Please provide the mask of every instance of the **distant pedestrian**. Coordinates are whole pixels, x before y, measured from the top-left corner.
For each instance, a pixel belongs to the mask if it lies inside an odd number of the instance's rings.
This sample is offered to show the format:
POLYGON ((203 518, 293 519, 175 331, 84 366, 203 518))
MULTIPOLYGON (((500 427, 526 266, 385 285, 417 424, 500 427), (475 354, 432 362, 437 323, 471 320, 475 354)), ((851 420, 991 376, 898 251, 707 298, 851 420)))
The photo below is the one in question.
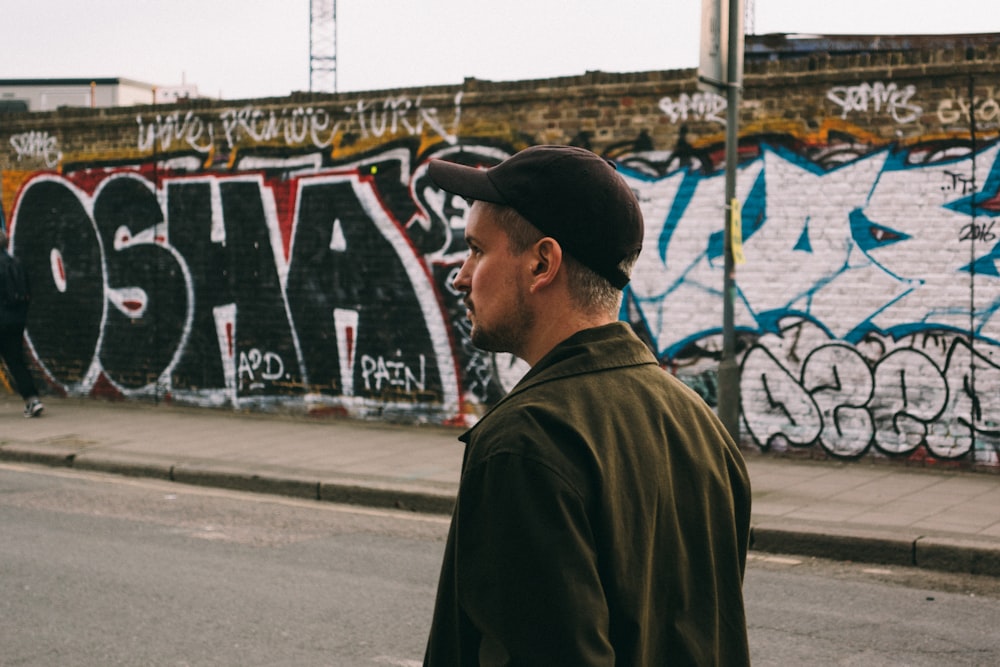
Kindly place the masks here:
POLYGON ((45 407, 39 399, 34 381, 25 359, 23 338, 30 299, 30 286, 27 275, 19 260, 7 252, 7 233, 0 228, 0 357, 6 365, 20 394, 25 402, 24 417, 38 417, 45 407))
POLYGON ((667 372, 626 323, 618 320, 623 293, 643 242, 644 228, 637 198, 613 165, 586 149, 535 145, 486 170, 434 160, 428 174, 441 189, 473 201, 464 232, 470 252, 452 283, 464 296, 473 344, 484 350, 513 353, 532 367, 517 385, 461 437, 466 446, 458 495, 447 542, 425 660, 427 667, 490 665, 556 667, 744 666, 749 662, 742 584, 749 538, 750 485, 741 452, 705 401, 667 372))

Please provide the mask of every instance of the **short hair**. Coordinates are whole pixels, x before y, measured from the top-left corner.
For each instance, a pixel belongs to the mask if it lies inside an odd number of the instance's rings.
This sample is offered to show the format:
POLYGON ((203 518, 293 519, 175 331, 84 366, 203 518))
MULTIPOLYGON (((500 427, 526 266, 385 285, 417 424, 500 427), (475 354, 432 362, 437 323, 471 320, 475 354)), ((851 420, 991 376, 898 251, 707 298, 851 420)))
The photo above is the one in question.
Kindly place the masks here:
MULTIPOLYGON (((587 310, 598 310, 603 313, 616 317, 621 306, 622 291, 612 285, 609 280, 589 268, 564 250, 563 257, 563 265, 567 272, 570 295, 576 305, 587 310)), ((511 251, 517 255, 524 252, 546 235, 511 207, 489 202, 478 202, 482 205, 490 207, 499 225, 506 233, 511 251)), ((639 253, 637 251, 620 262, 619 267, 626 275, 630 275, 639 253)))

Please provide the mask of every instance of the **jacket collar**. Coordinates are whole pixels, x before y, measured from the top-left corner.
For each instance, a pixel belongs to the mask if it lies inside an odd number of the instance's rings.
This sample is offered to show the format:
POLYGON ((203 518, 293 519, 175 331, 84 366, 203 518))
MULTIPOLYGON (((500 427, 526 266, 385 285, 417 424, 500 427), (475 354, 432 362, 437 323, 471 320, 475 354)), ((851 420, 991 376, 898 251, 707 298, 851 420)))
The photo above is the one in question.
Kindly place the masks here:
POLYGON ((491 413, 515 396, 545 383, 573 376, 593 373, 611 369, 648 364, 657 365, 655 357, 634 333, 627 323, 619 321, 605 325, 579 331, 557 345, 539 360, 512 389, 486 412, 481 419, 458 439, 466 443, 470 435, 491 413))

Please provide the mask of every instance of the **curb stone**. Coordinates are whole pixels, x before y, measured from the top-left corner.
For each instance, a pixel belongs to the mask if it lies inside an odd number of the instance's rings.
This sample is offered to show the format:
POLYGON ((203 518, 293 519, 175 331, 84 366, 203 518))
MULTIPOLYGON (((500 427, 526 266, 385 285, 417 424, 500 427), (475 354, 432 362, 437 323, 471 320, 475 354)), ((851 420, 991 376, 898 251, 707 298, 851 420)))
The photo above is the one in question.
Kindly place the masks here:
POLYGON ((922 568, 953 572, 1000 577, 1000 544, 991 543, 960 538, 925 537, 917 541, 915 547, 915 565, 922 568))

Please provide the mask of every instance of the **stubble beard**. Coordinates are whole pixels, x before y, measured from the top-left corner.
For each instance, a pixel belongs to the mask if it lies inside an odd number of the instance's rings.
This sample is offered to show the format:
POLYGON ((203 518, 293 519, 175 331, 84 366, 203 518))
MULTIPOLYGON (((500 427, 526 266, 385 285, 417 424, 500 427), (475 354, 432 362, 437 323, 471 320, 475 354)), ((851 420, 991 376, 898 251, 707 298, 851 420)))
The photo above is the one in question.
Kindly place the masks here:
MULTIPOLYGON (((519 356, 523 349, 526 335, 534 327, 534 315, 524 306, 523 299, 519 296, 516 306, 510 316, 503 319, 492 327, 485 327, 477 321, 472 320, 471 341, 478 349, 495 353, 504 352, 519 356)), ((474 310, 470 306, 470 312, 474 314, 474 310)))

